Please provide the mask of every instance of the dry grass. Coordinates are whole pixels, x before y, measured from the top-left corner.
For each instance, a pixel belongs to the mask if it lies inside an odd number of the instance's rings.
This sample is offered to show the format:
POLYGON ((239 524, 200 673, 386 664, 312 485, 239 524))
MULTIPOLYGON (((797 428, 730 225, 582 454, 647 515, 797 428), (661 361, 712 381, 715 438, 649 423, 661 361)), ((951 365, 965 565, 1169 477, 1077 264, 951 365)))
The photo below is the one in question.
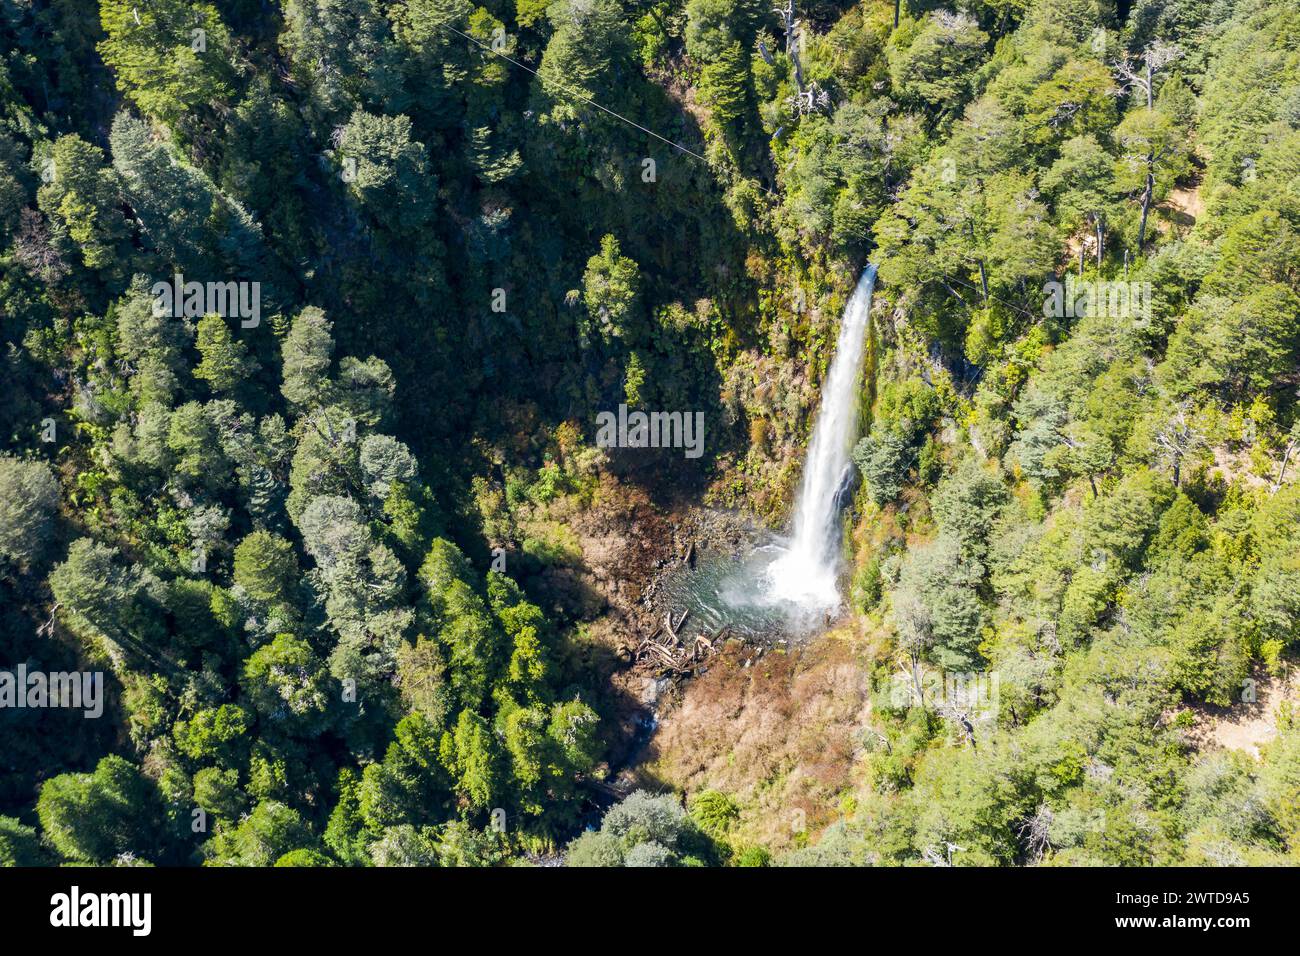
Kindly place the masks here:
POLYGON ((760 842, 777 851, 795 843, 801 823, 810 837, 838 816, 838 797, 853 790, 864 731, 869 720, 870 672, 875 642, 845 626, 790 652, 772 651, 754 659, 755 649, 733 646, 705 674, 685 686, 677 703, 663 717, 642 772, 645 783, 675 786, 689 794, 713 787, 729 794, 742 806, 741 821, 735 837, 739 843, 760 842))

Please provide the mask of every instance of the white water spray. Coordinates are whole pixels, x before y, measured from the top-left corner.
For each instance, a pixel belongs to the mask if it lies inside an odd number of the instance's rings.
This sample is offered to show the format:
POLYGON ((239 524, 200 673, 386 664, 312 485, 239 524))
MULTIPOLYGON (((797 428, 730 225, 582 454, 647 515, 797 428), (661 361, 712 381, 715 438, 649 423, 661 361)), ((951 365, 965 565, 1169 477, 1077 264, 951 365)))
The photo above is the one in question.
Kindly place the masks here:
POLYGON ((823 388, 822 402, 812 435, 794 515, 793 533, 787 550, 771 564, 766 573, 772 597, 811 609, 831 609, 840 603, 837 581, 840 563, 841 537, 837 494, 851 465, 849 458, 857 430, 860 380, 865 348, 865 336, 877 266, 867 266, 846 306, 830 371, 823 388))

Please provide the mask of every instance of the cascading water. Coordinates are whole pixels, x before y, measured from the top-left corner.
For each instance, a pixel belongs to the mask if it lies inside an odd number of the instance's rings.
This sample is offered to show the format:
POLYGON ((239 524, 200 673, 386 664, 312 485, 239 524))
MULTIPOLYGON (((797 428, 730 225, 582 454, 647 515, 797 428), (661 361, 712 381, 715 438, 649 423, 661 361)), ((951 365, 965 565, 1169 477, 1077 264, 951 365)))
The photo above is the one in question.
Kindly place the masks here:
POLYGON ((672 614, 689 611, 686 629, 713 638, 725 632, 751 637, 806 632, 823 622, 823 613, 841 604, 837 584, 840 566, 840 492, 852 467, 849 454, 856 436, 859 393, 867 325, 876 272, 874 264, 864 271, 845 309, 832 364, 824 386, 821 405, 811 439, 789 539, 759 538, 762 542, 741 553, 717 553, 702 557, 698 567, 683 566, 655 582, 655 603, 672 614))
POLYGON ((867 266, 846 306, 830 371, 823 390, 822 403, 812 435, 794 515, 793 533, 787 550, 770 565, 766 574, 774 598, 810 608, 831 608, 839 603, 837 580, 840 561, 840 529, 838 491, 844 482, 857 427, 859 398, 858 385, 862 370, 866 331, 877 267, 867 266))

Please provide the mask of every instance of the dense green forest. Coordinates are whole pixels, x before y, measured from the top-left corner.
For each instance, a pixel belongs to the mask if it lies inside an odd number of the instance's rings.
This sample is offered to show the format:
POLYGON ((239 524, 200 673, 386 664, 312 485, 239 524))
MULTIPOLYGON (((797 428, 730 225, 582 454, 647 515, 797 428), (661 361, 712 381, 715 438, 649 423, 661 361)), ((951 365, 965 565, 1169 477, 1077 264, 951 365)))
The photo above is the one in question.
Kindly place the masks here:
POLYGON ((1194 731, 1204 716, 1254 704, 1263 685, 1287 696, 1300 629, 1300 18, 1293 0, 791 0, 783 11, 749 0, 0 0, 0 671, 103 672, 104 715, 57 707, 0 707, 0 865, 568 865, 1273 864, 1300 862, 1300 719, 1285 698, 1257 752, 1206 744, 1194 731), (854 678, 883 686, 901 672, 919 693, 872 696, 815 825, 766 841, 759 818, 787 812, 718 781, 677 794, 666 777, 612 803, 607 780, 629 752, 608 581, 584 572, 590 527, 640 495, 670 516, 695 505, 742 512, 776 530, 785 525, 844 302, 867 261, 880 266, 847 527, 848 605, 829 640, 851 644, 854 678), (596 415, 617 406, 705 413, 705 454, 596 447, 596 415), (951 673, 997 676, 994 710, 977 715, 925 697, 928 678, 951 673))

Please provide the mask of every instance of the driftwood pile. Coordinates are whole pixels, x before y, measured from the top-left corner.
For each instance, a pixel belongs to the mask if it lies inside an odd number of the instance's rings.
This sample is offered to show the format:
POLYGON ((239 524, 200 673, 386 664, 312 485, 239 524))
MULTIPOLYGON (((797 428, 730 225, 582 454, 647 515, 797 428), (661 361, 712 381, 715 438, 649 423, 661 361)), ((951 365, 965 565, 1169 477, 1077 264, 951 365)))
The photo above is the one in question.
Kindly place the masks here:
POLYGON ((693 673, 699 665, 717 652, 724 642, 725 631, 711 639, 701 634, 687 640, 681 633, 681 629, 689 614, 689 609, 684 609, 675 621, 671 610, 666 613, 663 622, 651 635, 640 642, 634 654, 635 661, 658 675, 682 676, 693 673))

